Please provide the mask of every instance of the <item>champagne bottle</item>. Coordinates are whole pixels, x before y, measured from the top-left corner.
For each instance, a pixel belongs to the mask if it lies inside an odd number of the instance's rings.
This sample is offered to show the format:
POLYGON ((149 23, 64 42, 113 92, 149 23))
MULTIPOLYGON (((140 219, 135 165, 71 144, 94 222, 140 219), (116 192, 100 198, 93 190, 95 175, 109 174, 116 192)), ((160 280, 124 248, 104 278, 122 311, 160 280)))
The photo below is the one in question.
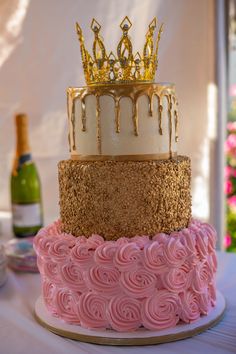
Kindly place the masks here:
POLYGON ((35 235, 42 226, 42 213, 41 190, 40 181, 36 166, 32 158, 29 145, 28 134, 28 118, 26 114, 19 114, 15 116, 16 128, 16 152, 15 159, 11 176, 11 192, 12 214, 12 225, 15 236, 20 237, 26 237, 35 235))

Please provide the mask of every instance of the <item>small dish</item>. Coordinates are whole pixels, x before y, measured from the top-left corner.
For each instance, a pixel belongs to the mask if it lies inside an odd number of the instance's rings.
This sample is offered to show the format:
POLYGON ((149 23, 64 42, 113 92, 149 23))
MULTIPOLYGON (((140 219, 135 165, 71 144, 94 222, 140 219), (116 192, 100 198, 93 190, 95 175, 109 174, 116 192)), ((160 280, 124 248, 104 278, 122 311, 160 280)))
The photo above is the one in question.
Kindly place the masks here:
POLYGON ((0 287, 5 284, 5 283, 7 279, 7 261, 5 253, 4 246, 2 245, 0 245, 0 287))
POLYGON ((19 239, 13 239, 6 243, 5 246, 5 250, 9 267, 14 270, 18 271, 29 272, 38 272, 37 261, 37 257, 33 247, 33 237, 29 237, 31 238, 19 239))

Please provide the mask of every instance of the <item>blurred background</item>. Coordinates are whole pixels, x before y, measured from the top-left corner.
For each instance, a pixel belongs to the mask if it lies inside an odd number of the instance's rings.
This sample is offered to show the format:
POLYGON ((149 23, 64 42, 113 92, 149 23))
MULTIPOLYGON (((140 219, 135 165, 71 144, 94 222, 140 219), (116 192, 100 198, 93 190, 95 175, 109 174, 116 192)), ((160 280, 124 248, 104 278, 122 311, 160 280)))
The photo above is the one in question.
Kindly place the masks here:
POLYGON ((118 26, 126 14, 134 24, 130 32, 136 52, 143 47, 147 27, 153 17, 157 16, 159 23, 164 23, 164 32, 161 39, 159 54, 159 66, 156 76, 156 81, 175 82, 178 96, 180 123, 179 153, 190 156, 192 160, 192 210, 194 216, 210 222, 216 227, 219 236, 218 247, 236 251, 236 122, 236 82, 236 0, 230 0, 95 0, 0 0, 0 215, 2 219, 11 217, 10 210, 9 178, 12 166, 15 147, 15 138, 14 115, 19 112, 28 113, 30 120, 30 140, 32 153, 38 168, 42 184, 44 216, 46 224, 59 217, 58 201, 57 162, 70 157, 67 138, 66 87, 85 85, 80 55, 80 49, 75 30, 75 21, 80 22, 88 47, 92 48, 93 36, 89 27, 93 16, 102 26, 102 35, 109 50, 115 50, 121 34, 118 26))

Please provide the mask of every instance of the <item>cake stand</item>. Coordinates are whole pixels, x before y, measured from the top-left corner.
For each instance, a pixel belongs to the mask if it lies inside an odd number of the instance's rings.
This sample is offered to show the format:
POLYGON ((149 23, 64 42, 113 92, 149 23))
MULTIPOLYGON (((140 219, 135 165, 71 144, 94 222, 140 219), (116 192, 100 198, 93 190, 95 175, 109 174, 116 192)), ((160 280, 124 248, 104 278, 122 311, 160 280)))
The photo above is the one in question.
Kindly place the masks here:
POLYGON ((178 324, 176 327, 168 329, 155 331, 151 331, 141 328, 134 332, 118 332, 111 330, 90 330, 83 328, 78 325, 74 325, 68 324, 57 318, 50 315, 46 308, 42 297, 39 297, 35 305, 35 317, 38 323, 50 331, 56 334, 67 338, 89 343, 105 345, 113 345, 117 346, 122 345, 129 346, 136 345, 151 345, 175 341, 194 336, 216 325, 223 317, 226 307, 225 297, 218 291, 217 294, 217 304, 210 312, 207 316, 203 316, 195 322, 188 324, 178 324))

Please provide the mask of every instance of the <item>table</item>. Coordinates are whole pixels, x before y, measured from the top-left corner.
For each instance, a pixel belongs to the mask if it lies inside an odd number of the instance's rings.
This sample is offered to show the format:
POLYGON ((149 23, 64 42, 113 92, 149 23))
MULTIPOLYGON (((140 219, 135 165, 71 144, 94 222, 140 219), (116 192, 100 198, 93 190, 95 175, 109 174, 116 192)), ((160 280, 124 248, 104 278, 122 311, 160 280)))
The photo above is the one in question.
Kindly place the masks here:
POLYGON ((185 354, 206 354, 210 353, 219 354, 236 353, 236 254, 229 254, 222 252, 218 252, 218 264, 217 287, 225 296, 227 303, 227 308, 225 316, 221 323, 201 334, 192 338, 176 342, 153 346, 137 347, 112 347, 95 345, 78 342, 59 337, 43 328, 36 322, 33 315, 35 302, 40 294, 40 278, 39 274, 22 273, 16 273, 10 270, 8 272, 8 281, 0 290, 0 354, 40 354, 44 353, 53 354, 60 354, 64 353, 77 354, 83 353, 104 354, 121 354, 125 352, 128 354, 149 354, 153 353, 172 354, 178 353, 185 354))

